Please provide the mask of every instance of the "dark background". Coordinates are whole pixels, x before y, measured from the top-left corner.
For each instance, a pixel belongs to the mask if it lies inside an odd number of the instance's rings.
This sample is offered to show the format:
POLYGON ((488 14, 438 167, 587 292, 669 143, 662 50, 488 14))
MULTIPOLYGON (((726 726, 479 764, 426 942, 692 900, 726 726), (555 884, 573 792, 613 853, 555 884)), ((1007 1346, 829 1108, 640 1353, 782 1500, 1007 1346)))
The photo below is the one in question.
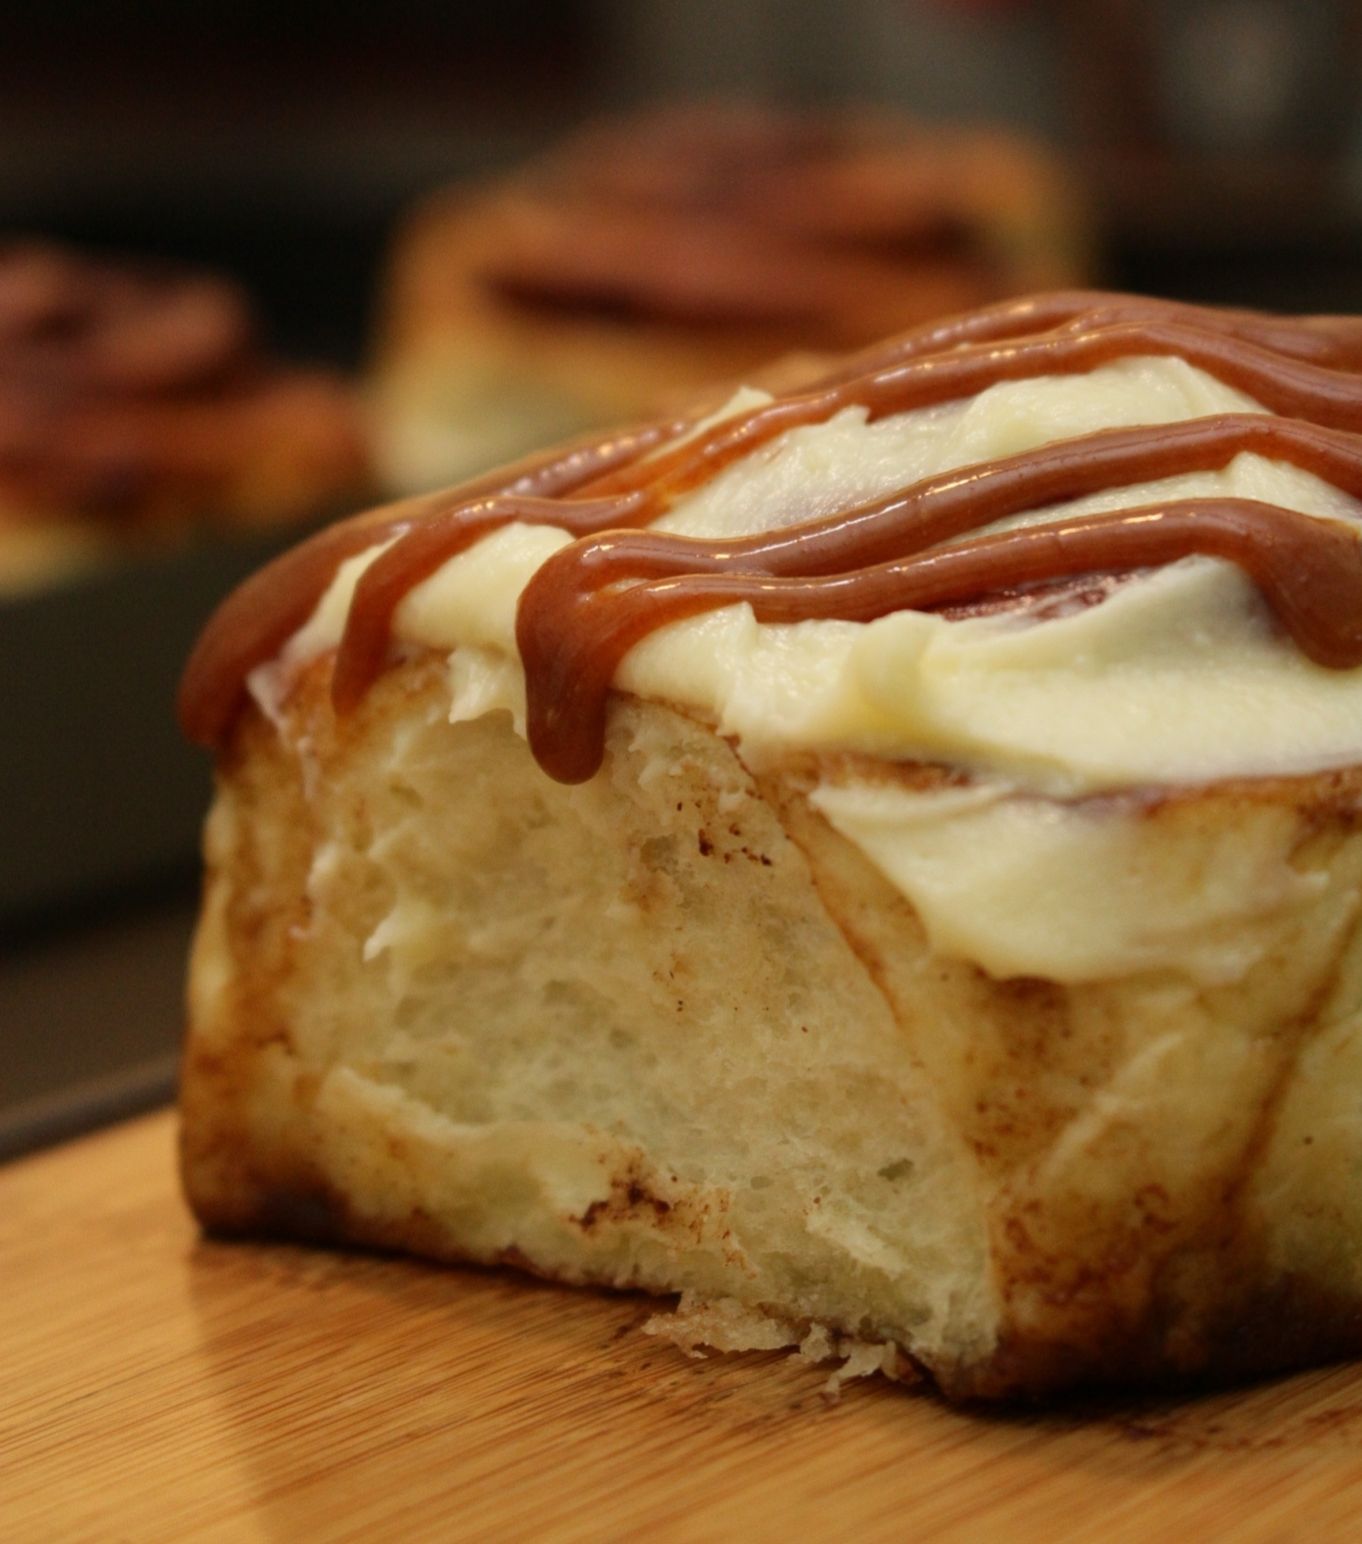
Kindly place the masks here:
POLYGON ((288 352, 357 364, 364 354, 375 277, 392 224, 414 197, 445 180, 496 172, 595 113, 668 96, 746 96, 795 104, 870 99, 938 119, 994 117, 1061 147, 1090 197, 1107 282, 1195 298, 1257 301, 1296 309, 1362 306, 1362 183, 1357 6, 1350 0, 527 0, 471 5, 402 0, 366 5, 287 0, 176 4, 168 0, 48 0, 41 7, 0 6, 0 225, 111 247, 167 254, 232 270, 256 292, 274 336, 288 352))

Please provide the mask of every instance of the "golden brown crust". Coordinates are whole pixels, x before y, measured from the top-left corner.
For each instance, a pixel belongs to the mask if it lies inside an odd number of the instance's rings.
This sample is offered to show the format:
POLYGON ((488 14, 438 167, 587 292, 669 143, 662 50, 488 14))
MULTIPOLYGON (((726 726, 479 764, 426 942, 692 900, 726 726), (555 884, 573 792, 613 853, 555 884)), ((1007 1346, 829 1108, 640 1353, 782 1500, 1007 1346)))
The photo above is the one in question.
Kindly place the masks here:
MULTIPOLYGON (((1357 1203, 1326 1180, 1353 1164, 1362 1139, 1345 1092, 1355 1041, 1362 882, 1362 769, 1152 792, 1093 803, 1095 814, 1139 819, 1152 844, 1194 844, 1271 827, 1312 889, 1243 981, 1197 988, 1167 972, 1079 984, 990 977, 967 961, 933 954, 911 906, 808 803, 816 779, 848 780, 867 771, 856 758, 808 759, 762 775, 729 817, 699 806, 679 849, 696 872, 747 873, 755 885, 807 885, 847 952, 839 980, 885 1005, 922 1076, 910 1097, 938 1109, 965 1155, 940 1180, 962 1211, 979 1201, 988 1259, 971 1279, 995 1304, 933 1344, 906 1322, 801 1310, 770 1291, 758 1298, 783 1316, 898 1340, 954 1399, 1034 1397, 1069 1388, 1188 1386, 1239 1379, 1362 1352, 1357 1203), (758 808, 773 812, 789 852, 748 834, 758 808), (1136 1075, 1150 1056, 1162 1057, 1154 1077, 1136 1075)), ((225 1233, 272 1233, 408 1250, 441 1260, 509 1261, 563 1281, 682 1288, 614 1246, 644 1236, 669 1249, 700 1248, 712 1223, 702 1194, 652 1169, 636 1148, 603 1157, 597 1190, 557 1219, 562 1245, 472 1234, 409 1176, 446 1161, 426 1153, 417 1127, 395 1112, 378 1165, 401 1181, 390 1206, 334 1166, 324 1139, 338 1109, 323 1093, 336 1066, 300 1039, 293 1017, 311 989, 300 945, 314 904, 364 906, 356 893, 323 903, 308 880, 322 850, 343 838, 327 808, 346 809, 361 842, 372 841, 381 806, 358 769, 416 722, 438 725, 422 754, 450 740, 441 664, 418 657, 391 674, 353 718, 337 726, 326 703, 328 660, 314 662, 287 704, 284 739, 259 713, 243 717, 220 769, 226 795, 209 829, 209 899, 196 951, 192 1025, 185 1066, 184 1168, 191 1200, 205 1225, 225 1233), (306 783, 320 777, 333 804, 308 798, 306 783)), ((951 773, 878 766, 877 775, 929 786, 951 773)), ((744 1223, 740 1207, 726 1223, 741 1259, 744 1223)), ((734 1023, 733 1055, 743 1058, 745 1029, 734 1023)), ((624 706, 643 725, 659 710, 624 706)), ((373 923, 357 915, 352 936, 363 937, 373 923)))
POLYGON ((246 297, 228 281, 160 265, 96 258, 37 242, 0 245, 0 536, 14 556, 5 566, 42 575, 45 544, 56 567, 68 549, 83 554, 205 523, 231 528, 316 515, 371 486, 366 438, 355 393, 335 375, 284 367, 261 349, 246 297))
MULTIPOLYGON (((1042 152, 1002 136, 929 130, 891 115, 813 115, 670 109, 596 127, 513 177, 467 192, 444 192, 418 208, 398 233, 384 290, 377 363, 380 395, 398 430, 407 419, 516 415, 560 433, 671 410, 764 368, 779 354, 852 348, 917 323, 1027 291, 1082 283, 1085 265, 1075 197, 1042 152)), ((498 442, 491 454, 512 455, 515 444, 498 442)))
POLYGON ((1232 1384, 1362 1356, 1362 1307, 1356 1299, 1322 1289, 1308 1277, 1272 1276, 1270 1284, 1234 1287, 1235 1278, 1257 1283, 1261 1263, 1247 1258, 1216 1268, 1222 1290, 1208 1295, 1192 1309, 1180 1294, 1154 1301, 1139 1324, 1119 1323, 1080 1342, 1047 1342, 1004 1337, 987 1364, 954 1376, 944 1391, 960 1400, 1036 1399, 1073 1390, 1112 1392, 1134 1389, 1193 1391, 1232 1384))
MULTIPOLYGON (((952 1110, 983 1169, 998 1185, 992 1262, 1012 1320, 986 1364, 935 1372, 955 1398, 1014 1397, 1073 1387, 1194 1386, 1249 1377, 1362 1352, 1362 1300, 1287 1266, 1267 1241, 1273 1225, 1255 1188, 1274 1141, 1279 1112, 1312 1042, 1353 1012, 1341 977, 1361 952, 1354 857, 1344 865, 1344 902, 1326 960, 1261 1018, 1232 990, 1226 1008, 1258 1042, 1253 1071, 1240 1085, 1241 1105, 1223 1116, 1239 1133, 1215 1158, 1190 1148, 1188 1171, 1140 1181, 1137 1165, 1119 1199, 1047 1187, 1036 1172, 1084 1105, 1106 1086, 1123 1053, 1119 1021, 1104 1025, 1100 989, 1033 979, 994 980, 975 970, 963 1056, 968 1070, 952 1110)), ((1362 768, 1144 790, 1084 799, 1086 809, 1141 819, 1154 843, 1198 833, 1246 827, 1259 818, 1290 819, 1297 862, 1323 844, 1336 851, 1354 846, 1362 815, 1362 768)), ((844 845, 834 854, 825 827, 770 781, 767 795, 781 800, 788 829, 822 849, 823 894, 861 958, 906 1019, 930 1010, 921 978, 898 969, 894 915, 908 904, 844 845)), ((926 787, 956 785, 959 772, 846 758, 821 774, 926 787)), ((1344 1216, 1327 1221, 1344 1255, 1358 1257, 1344 1216)), ((794 785, 813 783, 808 767, 794 785)))

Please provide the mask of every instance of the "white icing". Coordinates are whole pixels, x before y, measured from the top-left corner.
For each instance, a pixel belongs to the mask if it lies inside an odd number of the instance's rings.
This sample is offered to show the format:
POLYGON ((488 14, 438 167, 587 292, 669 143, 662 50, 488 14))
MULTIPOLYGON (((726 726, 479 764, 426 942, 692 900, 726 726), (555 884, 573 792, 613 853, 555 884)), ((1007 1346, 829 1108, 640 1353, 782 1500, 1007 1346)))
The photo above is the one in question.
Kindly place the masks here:
MULTIPOLYGON (((1255 588, 1233 565, 1194 556, 1123 586, 1101 604, 1044 622, 1007 614, 957 621, 906 611, 867 624, 827 621, 763 626, 743 604, 659 629, 625 657, 615 684, 642 697, 693 707, 714 719, 754 765, 797 750, 865 752, 888 759, 940 761, 972 771, 982 788, 968 798, 869 788, 821 788, 818 806, 917 906, 938 946, 996 972, 1077 980, 1171 963, 1204 982, 1236 978, 1255 959, 1255 919, 1301 898, 1301 882, 1279 852, 1241 854, 1196 885, 1185 875, 1142 870, 1138 821, 1071 801, 1120 788, 1316 770, 1357 761, 1362 743, 1362 670, 1332 671, 1313 665, 1276 627, 1255 588), (1103 875, 1122 875, 1116 904, 1103 875)), ((782 436, 675 503, 655 528, 712 537, 767 530, 845 508, 933 474, 1105 427, 1169 422, 1220 412, 1262 409, 1182 360, 1128 359, 1085 374, 999 384, 969 400, 867 423, 860 408, 782 436)), ((454 718, 508 708, 522 726, 524 687, 513 638, 517 599, 533 571, 570 538, 559 530, 512 525, 451 560, 407 597, 394 618, 397 638, 453 652, 454 718)), ((1253 497, 1331 520, 1356 520, 1357 504, 1311 474, 1245 453, 1220 471, 1119 488, 1019 517, 1013 525, 1191 495, 1253 497)), ((334 644, 366 554, 345 564, 313 618, 284 651, 286 666, 334 644)))

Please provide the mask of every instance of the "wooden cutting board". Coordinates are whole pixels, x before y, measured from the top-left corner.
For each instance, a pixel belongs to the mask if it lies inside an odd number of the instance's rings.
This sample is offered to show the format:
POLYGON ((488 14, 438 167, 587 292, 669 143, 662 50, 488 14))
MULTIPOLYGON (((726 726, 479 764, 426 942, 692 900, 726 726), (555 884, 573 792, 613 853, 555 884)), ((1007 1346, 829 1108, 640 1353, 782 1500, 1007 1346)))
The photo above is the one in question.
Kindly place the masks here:
POLYGON ((650 1307, 640 1299, 561 1289, 500 1273, 438 1269, 396 1259, 200 1241, 175 1191, 172 1117, 164 1112, 0 1170, 0 1535, 6 1544, 125 1540, 577 1540, 852 1539, 1309 1541, 1362 1539, 1362 1369, 1334 1369, 1210 1398, 1007 1415, 958 1412, 927 1393, 867 1381, 849 1385, 835 1404, 821 1394, 825 1375, 779 1355, 690 1361, 638 1331, 650 1307))

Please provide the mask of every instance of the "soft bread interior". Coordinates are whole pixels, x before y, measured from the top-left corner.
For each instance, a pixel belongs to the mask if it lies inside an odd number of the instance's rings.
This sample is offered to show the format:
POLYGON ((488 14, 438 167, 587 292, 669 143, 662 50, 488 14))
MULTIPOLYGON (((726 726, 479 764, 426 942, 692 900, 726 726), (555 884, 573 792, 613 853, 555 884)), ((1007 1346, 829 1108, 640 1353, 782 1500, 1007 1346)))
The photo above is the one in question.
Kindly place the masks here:
POLYGON ((823 901, 808 861, 725 740, 662 706, 626 703, 614 715, 606 773, 581 787, 562 787, 541 773, 504 712, 452 725, 442 666, 430 662, 388 676, 355 719, 336 729, 324 704, 324 667, 292 695, 287 737, 258 716, 243 726, 208 830, 208 902, 194 957, 192 1039, 186 1068, 186 1178, 195 1206, 210 1226, 311 1231, 487 1262, 512 1260, 554 1277, 720 1297, 871 1340, 898 1340, 929 1364, 986 1355, 998 1324, 979 1172, 962 1136, 950 1124, 881 987, 823 901))
POLYGON ((1161 1382, 1241 1375, 1362 1351, 1362 1118, 1356 1096, 1362 1002, 1362 772, 1346 771, 1088 801, 1085 819, 1134 823, 1144 860, 1215 896, 1228 875, 1277 871, 1235 970, 1208 982, 1175 962, 1073 984, 993 975, 932 948, 911 903, 819 814, 808 793, 818 778, 940 778, 929 769, 814 761, 751 772, 725 738, 666 706, 617 699, 602 774, 572 788, 543 775, 505 711, 453 723, 447 662, 427 653, 390 668, 356 713, 337 722, 328 705, 329 657, 316 658, 272 718, 246 713, 224 758, 207 836, 208 890, 192 968, 183 1158, 190 1200, 209 1227, 371 1242, 441 1258, 514 1263, 563 1280, 688 1293, 694 1305, 728 1304, 749 1345, 764 1343, 750 1312, 908 1350, 951 1394, 995 1396, 1080 1384, 1161 1382))

